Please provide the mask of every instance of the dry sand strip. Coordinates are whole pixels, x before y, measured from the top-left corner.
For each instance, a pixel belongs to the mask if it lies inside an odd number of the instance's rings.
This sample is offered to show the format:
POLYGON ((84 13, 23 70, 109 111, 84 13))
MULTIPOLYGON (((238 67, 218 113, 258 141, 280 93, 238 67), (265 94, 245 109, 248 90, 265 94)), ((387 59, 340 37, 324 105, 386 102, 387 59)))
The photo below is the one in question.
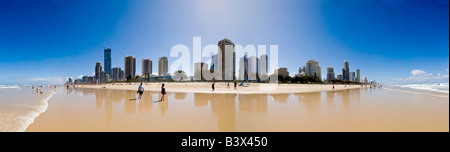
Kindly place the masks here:
MULTIPOLYGON (((188 82, 186 83, 170 82, 165 84, 166 92, 171 93, 205 93, 228 94, 275 94, 298 93, 317 92, 338 90, 355 89, 369 87, 368 85, 334 85, 335 88, 333 90, 333 85, 325 84, 275 84, 253 83, 248 83, 243 87, 238 85, 236 91, 234 88, 234 84, 230 83, 228 88, 226 83, 215 83, 215 91, 212 91, 211 87, 212 83, 204 82, 188 82)), ((116 83, 114 84, 85 85, 79 85, 76 87, 83 88, 103 89, 124 90, 137 90, 140 83, 116 83)), ((144 91, 153 91, 160 92, 162 83, 143 83, 144 91)))

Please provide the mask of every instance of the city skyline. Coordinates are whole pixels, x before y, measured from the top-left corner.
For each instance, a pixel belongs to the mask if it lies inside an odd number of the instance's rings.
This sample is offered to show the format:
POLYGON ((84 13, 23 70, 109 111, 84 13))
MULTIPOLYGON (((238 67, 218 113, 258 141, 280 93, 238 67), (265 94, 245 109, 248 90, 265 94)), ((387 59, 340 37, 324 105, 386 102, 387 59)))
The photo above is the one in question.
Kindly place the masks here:
MULTIPOLYGON (((348 61, 344 61, 344 68, 342 68, 342 72, 336 79, 333 67, 326 67, 326 78, 321 76, 321 67, 319 66, 319 62, 312 59, 312 60, 307 61, 305 65, 299 67, 299 72, 293 76, 289 75, 289 71, 286 67, 274 68, 274 74, 277 70, 279 75, 295 77, 298 76, 302 76, 317 77, 324 81, 335 79, 339 80, 368 83, 366 75, 364 81, 360 81, 360 69, 355 69, 355 72, 351 72, 348 61), (347 75, 347 79, 345 75, 347 75)), ((244 80, 246 76, 251 81, 260 81, 261 74, 267 74, 268 77, 272 73, 268 73, 268 55, 264 54, 260 55, 260 58, 253 56, 247 57, 246 52, 245 55, 239 59, 240 63, 236 65, 238 73, 235 71, 227 71, 228 75, 232 72, 236 74, 236 80, 244 80)), ((136 57, 126 55, 124 61, 124 66, 125 72, 119 67, 112 68, 114 74, 110 75, 106 72, 106 69, 102 70, 101 62, 99 60, 96 64, 94 76, 96 82, 103 83, 113 81, 124 81, 128 80, 127 75, 130 75, 130 79, 134 79, 138 76, 135 69, 136 65, 136 57)), ((150 77, 170 76, 174 76, 170 73, 168 73, 168 58, 164 56, 159 58, 158 63, 158 73, 152 73, 152 60, 144 58, 142 60, 142 73, 141 77, 152 76, 150 77)), ((217 64, 214 58, 220 53, 226 54, 221 49, 230 49, 232 53, 228 52, 229 57, 225 56, 221 58, 228 58, 232 56, 234 62, 236 59, 234 51, 234 43, 227 39, 224 39, 218 42, 218 54, 213 54, 212 57, 211 64, 217 64), (223 45, 224 42, 229 44, 230 46, 223 45)), ((202 69, 204 67, 209 70, 216 70, 209 67, 207 63, 201 61, 194 64, 194 69, 193 73, 186 76, 192 76, 192 81, 205 81, 202 69)), ((76 79, 75 78, 75 83, 92 83, 87 80, 88 75, 83 75, 76 79)), ((105 62, 110 61, 111 49, 105 49, 105 57, 104 55, 105 62)), ((67 83, 71 84, 72 77, 68 77, 67 83)), ((148 77, 146 81, 148 81, 152 78, 148 77)), ((221 73, 222 76, 227 74, 221 73)))
MULTIPOLYGON (((336 74, 340 73, 344 59, 350 63, 350 70, 356 74, 355 69, 362 69, 361 78, 367 76, 369 80, 385 81, 413 83, 427 83, 430 77, 435 82, 448 81, 448 1, 431 1, 427 3, 415 1, 392 3, 381 1, 347 1, 343 3, 336 2, 292 1, 281 2, 277 5, 270 5, 270 1, 226 1, 232 5, 224 5, 225 1, 218 1, 214 4, 206 1, 178 2, 117 1, 108 3, 84 1, 60 1, 38 2, 4 1, 0 7, 4 13, 0 13, 0 49, 2 54, 9 54, 0 57, 0 84, 28 84, 43 82, 65 81, 65 77, 77 78, 82 75, 94 75, 93 65, 98 61, 102 61, 103 51, 105 45, 112 49, 111 60, 111 67, 121 67, 124 61, 120 59, 127 54, 134 55, 137 59, 147 58, 155 61, 162 56, 168 56, 169 66, 176 58, 169 57, 170 48, 177 44, 184 44, 192 48, 192 36, 202 36, 202 45, 217 44, 217 40, 228 38, 237 44, 245 46, 251 44, 279 45, 279 66, 289 68, 291 77, 303 63, 311 59, 319 60, 322 67, 333 67, 336 74), (179 12, 191 12, 192 19, 179 12), (39 11, 34 16, 29 7, 39 11), (249 6, 253 6, 249 13, 244 13, 249 6), (229 16, 219 20, 215 16, 229 16), (158 12, 163 12, 168 15, 158 16, 158 12), (268 9, 276 10, 270 13, 263 11, 268 9), (377 12, 381 9, 387 12, 377 12), (230 12, 225 10, 235 10, 230 12)), ((136 68, 141 69, 141 64, 137 63, 136 68)), ((321 73, 326 73, 326 69, 322 68, 321 73)), ((157 65, 153 65, 152 69, 157 69, 157 65)), ((234 63, 239 64, 239 59, 234 63)), ((322 79, 327 77, 322 74, 322 79)), ((139 70, 138 75, 142 75, 139 70)))

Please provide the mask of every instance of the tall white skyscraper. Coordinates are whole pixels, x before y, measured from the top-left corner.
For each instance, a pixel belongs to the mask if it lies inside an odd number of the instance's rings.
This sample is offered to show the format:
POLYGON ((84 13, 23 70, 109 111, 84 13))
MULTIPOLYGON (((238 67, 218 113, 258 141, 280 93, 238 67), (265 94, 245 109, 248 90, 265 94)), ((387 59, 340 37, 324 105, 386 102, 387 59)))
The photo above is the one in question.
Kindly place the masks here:
POLYGON ((248 59, 246 55, 243 56, 245 57, 241 57, 239 61, 239 78, 237 79, 241 80, 244 80, 247 75, 248 77, 248 59))
POLYGON ((334 68, 332 67, 327 67, 327 80, 331 80, 336 78, 335 77, 334 68))
POLYGON ((248 80, 257 80, 257 79, 256 75, 257 77, 258 67, 258 58, 254 56, 252 56, 248 58, 248 80))
POLYGON ((355 74, 355 82, 360 82, 361 81, 360 76, 360 69, 356 69, 355 74))
POLYGON ((307 62, 305 66, 306 75, 308 76, 321 78, 321 67, 319 66, 319 62, 318 62, 314 60, 311 60, 307 61, 307 62))
POLYGON ((217 66, 217 68, 218 72, 223 76, 219 77, 222 79, 220 80, 235 80, 235 44, 231 41, 227 39, 222 39, 224 40, 219 41, 218 46, 217 66))
POLYGON ((268 56, 266 55, 261 55, 258 63, 258 74, 268 74, 268 56))
POLYGON ((355 72, 350 72, 349 75, 349 81, 355 81, 355 72))

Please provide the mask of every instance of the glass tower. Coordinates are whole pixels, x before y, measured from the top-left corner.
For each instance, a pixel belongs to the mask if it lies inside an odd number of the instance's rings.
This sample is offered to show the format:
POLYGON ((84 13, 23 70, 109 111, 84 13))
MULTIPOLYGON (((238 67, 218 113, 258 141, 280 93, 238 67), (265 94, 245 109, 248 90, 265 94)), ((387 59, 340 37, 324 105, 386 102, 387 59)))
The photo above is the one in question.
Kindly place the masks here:
POLYGON ((107 74, 111 75, 111 49, 107 48, 105 48, 104 51, 104 70, 107 74))

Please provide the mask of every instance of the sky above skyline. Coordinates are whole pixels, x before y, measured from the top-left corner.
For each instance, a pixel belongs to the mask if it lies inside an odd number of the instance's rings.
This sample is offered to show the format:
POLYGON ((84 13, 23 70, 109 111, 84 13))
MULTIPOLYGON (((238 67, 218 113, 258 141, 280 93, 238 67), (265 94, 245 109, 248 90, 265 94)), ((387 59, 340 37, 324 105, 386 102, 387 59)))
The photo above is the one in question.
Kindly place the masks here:
POLYGON ((193 37, 202 37, 202 47, 211 44, 215 44, 226 37, 238 45, 278 45, 279 66, 288 68, 291 76, 298 72, 298 68, 311 59, 317 60, 322 68, 322 77, 326 77, 326 66, 334 67, 335 73, 340 75, 344 60, 349 61, 351 72, 361 68, 361 75, 383 83, 427 83, 448 82, 449 54, 449 7, 448 0, 338 0, 334 1, 286 0, 280 1, 258 0, 215 0, 177 1, 173 0, 157 1, 136 0, 132 1, 80 0, 1 0, 0 5, 0 78, 0 84, 24 84, 62 82, 68 77, 76 78, 81 75, 93 75, 96 61, 103 61, 103 50, 104 46, 112 49, 112 67, 123 67, 125 54, 136 57, 137 63, 136 68, 137 74, 141 76, 141 59, 146 58, 153 60, 153 73, 157 72, 157 62, 159 57, 165 56, 169 57, 169 65, 178 58, 170 58, 170 49, 177 44, 187 45, 192 52, 193 37))

